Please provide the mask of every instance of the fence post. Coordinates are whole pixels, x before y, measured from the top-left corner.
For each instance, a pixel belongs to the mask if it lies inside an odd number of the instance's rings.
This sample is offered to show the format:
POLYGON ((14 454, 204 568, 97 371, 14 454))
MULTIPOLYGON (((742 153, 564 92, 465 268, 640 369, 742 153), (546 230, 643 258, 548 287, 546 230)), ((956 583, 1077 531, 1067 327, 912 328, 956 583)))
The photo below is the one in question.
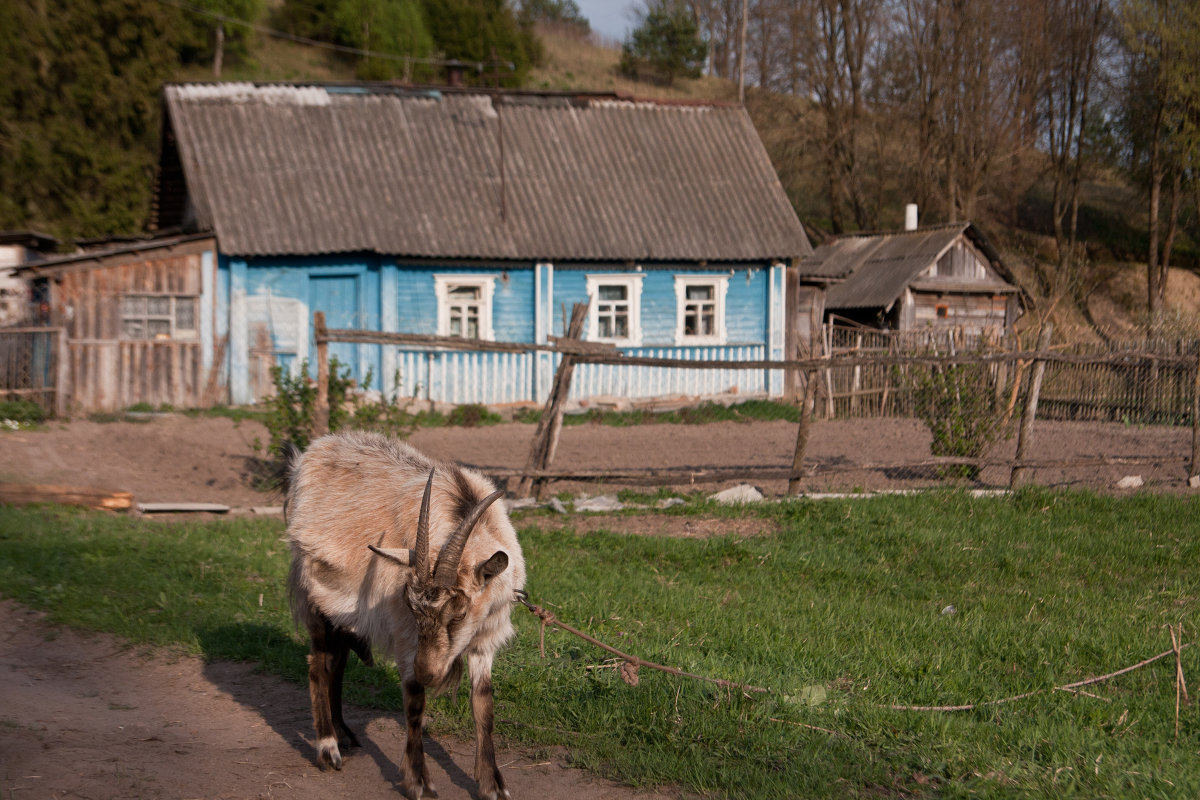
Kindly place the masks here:
POLYGON ((328 343, 325 313, 317 310, 314 314, 314 340, 317 350, 317 390, 314 413, 313 428, 313 439, 329 432, 329 376, 328 343))
MULTIPOLYGON (((1038 401, 1046 365, 1043 359, 1038 358, 1034 361, 1026 400, 1021 419, 1015 463, 1010 474, 1010 490, 1015 489, 1025 477, 1027 469, 1020 464, 1025 459, 1032 437, 1032 428, 1036 417, 1038 401)), ((1039 355, 1049 347, 1053 328, 1052 324, 1047 322, 1041 331, 1036 348, 1039 355)))
POLYGON ((64 418, 69 411, 72 390, 71 381, 70 354, 67 327, 58 328, 55 334, 56 343, 55 348, 55 417, 64 418))
MULTIPOLYGON (((526 464, 526 473, 522 478, 516 492, 516 498, 525 498, 539 493, 546 481, 544 477, 535 477, 530 473, 548 468, 553 459, 561 430, 564 410, 563 406, 568 396, 575 360, 572 354, 564 353, 555 374, 554 384, 537 427, 526 464)), ((587 315, 588 303, 574 304, 565 338, 577 340, 581 338, 587 315)))
POLYGON ((1189 474, 1189 485, 1193 485, 1193 488, 1200 488, 1200 346, 1198 346, 1198 354, 1194 382, 1191 414, 1192 420, 1192 437, 1191 460, 1189 474))
POLYGON ((800 418, 787 492, 788 496, 798 496, 801 492, 803 463, 811 430, 812 418, 815 412, 816 388, 819 373, 815 370, 805 372, 805 384, 804 391, 800 400, 800 418))

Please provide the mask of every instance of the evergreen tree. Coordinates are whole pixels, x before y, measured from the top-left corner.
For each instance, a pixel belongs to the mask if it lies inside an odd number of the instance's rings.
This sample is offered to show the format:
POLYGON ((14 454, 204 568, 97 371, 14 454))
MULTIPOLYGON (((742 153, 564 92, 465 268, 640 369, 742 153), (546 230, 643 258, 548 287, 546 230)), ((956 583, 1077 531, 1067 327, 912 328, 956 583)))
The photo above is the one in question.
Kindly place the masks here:
MULTIPOLYGON (((427 57, 434 51, 433 41, 426 26, 417 0, 342 0, 334 12, 339 43, 374 52, 398 56, 427 57)), ((428 69, 423 67, 415 72, 406 72, 403 61, 365 56, 359 59, 356 69, 356 76, 365 80, 379 80, 400 77, 428 78, 428 69)))
POLYGON ((0 5, 0 68, 0 168, 0 229, 43 229, 62 238, 138 232, 148 213, 159 124, 159 96, 162 84, 179 65, 174 34, 182 25, 178 11, 153 0, 11 0, 0 5))
POLYGON ((699 77, 708 49, 707 43, 700 35, 695 19, 684 7, 659 4, 647 11, 642 24, 632 32, 622 47, 620 66, 622 73, 634 78, 650 77, 672 85, 677 77, 699 77))
POLYGON ((492 64, 486 68, 487 72, 475 78, 479 83, 491 84, 490 73, 499 73, 502 86, 521 86, 530 67, 541 60, 541 47, 530 24, 521 24, 505 0, 422 0, 425 17, 436 46, 448 58, 487 64, 493 60, 493 51, 497 61, 513 64, 511 72, 501 64, 492 64))

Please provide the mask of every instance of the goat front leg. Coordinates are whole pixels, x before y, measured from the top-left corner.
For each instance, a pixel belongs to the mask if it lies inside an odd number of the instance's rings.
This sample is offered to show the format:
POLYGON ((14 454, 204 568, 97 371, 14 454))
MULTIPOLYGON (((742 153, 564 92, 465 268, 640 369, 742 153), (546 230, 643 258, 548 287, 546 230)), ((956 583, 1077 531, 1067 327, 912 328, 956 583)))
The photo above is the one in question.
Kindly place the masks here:
POLYGON ((344 675, 350 650, 357 639, 352 634, 336 629, 330 638, 332 642, 332 651, 329 657, 329 669, 330 675, 329 698, 332 720, 339 747, 348 749, 352 747, 356 748, 361 746, 357 737, 344 721, 342 705, 342 695, 344 675))
POLYGON ((423 718, 426 694, 424 685, 410 677, 405 679, 403 687, 406 722, 406 745, 403 784, 404 793, 407 800, 420 800, 424 798, 436 798, 438 795, 430 780, 423 752, 423 718))
POLYGON ((490 654, 468 654, 468 662, 471 684, 471 702, 475 728, 476 757, 475 764, 475 775, 479 788, 479 795, 484 800, 507 800, 511 797, 505 787, 504 780, 497 766, 493 738, 494 714, 494 701, 491 674, 492 658, 490 654))
MULTIPOLYGON (((335 652, 337 646, 332 626, 326 617, 315 609, 310 609, 309 631, 311 639, 311 651, 308 657, 310 694, 314 727, 317 739, 318 765, 324 770, 330 769, 341 770, 342 760, 338 745, 338 731, 335 724, 330 695, 334 686, 334 668, 338 659, 335 652)), ((340 674, 336 682, 340 691, 340 674)), ((340 660, 344 666, 345 654, 340 660)), ((340 696, 338 714, 340 719, 340 696)))

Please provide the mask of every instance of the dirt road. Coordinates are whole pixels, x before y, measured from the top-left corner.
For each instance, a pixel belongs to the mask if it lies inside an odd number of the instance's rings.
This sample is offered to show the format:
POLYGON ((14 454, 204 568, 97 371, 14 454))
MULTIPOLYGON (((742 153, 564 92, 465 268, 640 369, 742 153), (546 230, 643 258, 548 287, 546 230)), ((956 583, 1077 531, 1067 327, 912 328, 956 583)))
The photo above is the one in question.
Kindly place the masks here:
MULTIPOLYGON (((95 800, 143 798, 398 798, 405 733, 394 717, 376 711, 347 707, 347 721, 360 732, 365 747, 352 753, 341 772, 323 773, 315 766, 306 688, 255 672, 252 664, 208 663, 191 656, 171 656, 135 649, 115 637, 83 633, 47 623, 41 615, 8 601, 0 601, 0 795, 6 800, 76 797, 95 800)), ((522 753, 501 750, 497 757, 514 798, 570 798, 574 800, 666 800, 679 794, 638 792, 565 765, 562 756, 534 761, 522 753)), ((475 798, 472 743, 425 738, 434 783, 443 800, 475 798)))

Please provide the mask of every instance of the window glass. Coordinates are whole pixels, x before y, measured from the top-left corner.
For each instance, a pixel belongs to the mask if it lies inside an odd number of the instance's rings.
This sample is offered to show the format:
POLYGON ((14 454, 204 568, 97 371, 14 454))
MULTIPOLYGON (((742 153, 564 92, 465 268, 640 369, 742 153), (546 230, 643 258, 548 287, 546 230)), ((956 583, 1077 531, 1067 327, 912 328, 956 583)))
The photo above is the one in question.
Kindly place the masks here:
POLYGON ((175 298, 175 326, 178 331, 194 331, 196 328, 196 301, 192 298, 175 298))
POLYGON ((597 335, 602 338, 627 338, 629 334, 629 316, 628 287, 621 285, 603 285, 598 287, 597 328, 597 335))
POLYGON ((715 334, 716 328, 716 313, 715 288, 710 285, 686 286, 685 295, 686 300, 684 312, 684 335, 689 336, 711 336, 715 334))
POLYGON ((440 335, 473 339, 490 340, 494 338, 491 320, 491 308, 494 278, 488 276, 434 275, 435 289, 438 299, 438 330, 440 335))
POLYGON ((196 337, 198 299, 193 296, 155 295, 125 295, 120 300, 122 337, 131 340, 189 338, 196 337))
POLYGON ((588 337, 596 340, 609 342, 624 347, 641 346, 640 315, 640 299, 643 276, 639 273, 628 274, 588 275, 586 279, 587 294, 590 299, 588 337))
POLYGON ((716 345, 725 344, 727 339, 725 303, 729 279, 726 275, 698 276, 678 275, 675 279, 675 289, 677 306, 676 329, 676 345, 716 345))

